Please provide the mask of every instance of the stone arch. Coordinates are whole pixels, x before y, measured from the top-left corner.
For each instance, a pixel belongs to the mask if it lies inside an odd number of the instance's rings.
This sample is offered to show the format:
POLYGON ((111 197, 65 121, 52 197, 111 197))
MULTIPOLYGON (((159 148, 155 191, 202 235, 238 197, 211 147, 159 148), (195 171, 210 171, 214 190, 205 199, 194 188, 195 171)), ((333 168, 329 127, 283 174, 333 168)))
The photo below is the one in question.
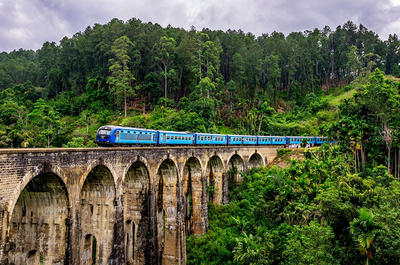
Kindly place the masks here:
POLYGON ((45 162, 42 164, 40 164, 32 168, 30 172, 25 175, 22 179, 22 180, 17 186, 14 191, 10 201, 9 200, 8 210, 10 213, 13 212, 16 203, 21 193, 28 183, 35 177, 43 173, 50 173, 58 176, 63 183, 64 186, 66 186, 66 177, 58 166, 55 166, 49 163, 45 162))
POLYGON ((109 171, 113 180, 115 187, 115 181, 116 183, 114 176, 117 176, 112 164, 109 163, 104 161, 102 158, 98 158, 100 159, 93 161, 87 166, 85 171, 82 174, 83 177, 80 179, 79 184, 79 188, 82 192, 83 187, 87 180, 87 176, 93 172, 95 169, 100 167, 105 168, 109 171))
POLYGON ((151 184, 152 181, 150 173, 149 175, 150 170, 149 170, 151 167, 148 162, 144 157, 138 155, 136 159, 134 159, 130 160, 127 166, 124 170, 123 177, 123 182, 125 182, 127 175, 128 177, 128 173, 132 168, 133 164, 139 163, 143 164, 144 168, 146 168, 148 175, 148 177, 151 184))
POLYGON ((206 171, 207 187, 208 200, 215 204, 222 204, 223 190, 223 180, 224 166, 222 160, 219 156, 215 155, 208 160, 206 171))
POLYGON ((249 158, 248 165, 249 169, 256 168, 256 167, 260 167, 264 166, 263 160, 264 162, 264 160, 261 154, 257 153, 255 153, 249 158))
POLYGON ((183 193, 184 215, 186 234, 200 234, 204 233, 204 222, 201 217, 202 195, 202 173, 200 161, 194 157, 190 157, 186 162, 184 166, 182 175, 183 179, 183 193))
POLYGON ((242 180, 242 178, 240 174, 241 171, 242 173, 245 169, 244 160, 239 154, 235 154, 231 156, 228 162, 227 167, 228 178, 232 178, 237 182, 242 180))
POLYGON ((125 176, 124 187, 124 192, 125 196, 124 201, 124 220, 126 249, 125 249, 126 261, 137 264, 145 264, 146 260, 146 254, 150 252, 149 247, 148 235, 150 231, 150 181, 148 168, 146 166, 142 161, 137 161, 131 165, 125 176), (127 245, 134 246, 131 248, 127 245), (132 251, 134 248, 135 252, 132 251))
POLYGON ((175 264, 175 258, 179 256, 180 247, 179 244, 179 232, 177 219, 178 187, 178 172, 176 164, 170 159, 166 159, 161 164, 158 169, 156 177, 156 207, 157 229, 157 238, 159 255, 157 256, 162 259, 160 264, 175 264))
POLYGON ((41 257, 43 260, 43 264, 63 264, 66 258, 66 253, 68 245, 68 229, 66 220, 69 216, 69 201, 66 186, 59 176, 53 173, 40 173, 28 182, 20 194, 16 202, 12 212, 8 235, 8 243, 9 249, 5 254, 9 263, 20 264, 38 264, 41 257))
MULTIPOLYGON (((107 264, 107 261, 112 252, 114 231, 114 226, 116 214, 115 200, 116 194, 115 186, 113 177, 110 171, 107 167, 101 165, 92 169, 87 176, 82 187, 80 195, 80 214, 81 212, 80 224, 81 230, 83 235, 96 235, 97 248, 96 263, 103 264, 107 264)), ((92 259, 87 255, 82 255, 81 258, 80 264, 92 264, 92 259)), ((84 253, 84 243, 81 246, 81 253, 84 253)))

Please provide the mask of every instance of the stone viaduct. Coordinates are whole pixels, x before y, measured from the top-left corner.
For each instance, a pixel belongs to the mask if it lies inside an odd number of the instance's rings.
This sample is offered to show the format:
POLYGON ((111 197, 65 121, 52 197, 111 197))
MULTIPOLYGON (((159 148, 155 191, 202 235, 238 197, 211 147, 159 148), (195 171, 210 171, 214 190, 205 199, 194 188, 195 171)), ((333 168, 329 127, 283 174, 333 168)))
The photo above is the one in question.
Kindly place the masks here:
MULTIPOLYGON (((240 147, 229 146, 215 147, 156 147, 61 149, 0 149, 0 264, 99 264, 186 264, 186 234, 204 234, 208 227, 208 212, 207 203, 224 204, 228 203, 228 178, 233 175, 226 172, 235 167, 239 172, 263 165, 275 158, 277 147, 262 147, 258 146, 240 147)), ((233 174, 236 180, 240 179, 240 174, 233 174)))

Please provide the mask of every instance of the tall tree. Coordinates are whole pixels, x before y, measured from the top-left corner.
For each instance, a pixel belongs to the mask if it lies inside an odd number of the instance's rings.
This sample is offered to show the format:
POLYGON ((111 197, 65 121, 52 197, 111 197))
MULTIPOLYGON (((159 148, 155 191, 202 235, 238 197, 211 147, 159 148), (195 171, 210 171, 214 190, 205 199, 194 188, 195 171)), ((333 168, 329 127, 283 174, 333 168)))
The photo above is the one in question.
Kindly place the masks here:
POLYGON ((368 265, 373 253, 372 251, 373 243, 377 235, 385 230, 385 226, 375 220, 374 215, 365 208, 361 208, 359 211, 359 217, 355 219, 350 225, 350 231, 356 238, 359 244, 361 254, 366 256, 366 265, 368 265))
POLYGON ((156 60, 157 61, 161 63, 163 71, 164 83, 164 97, 168 99, 168 75, 172 73, 170 73, 172 64, 173 64, 175 56, 176 44, 176 42, 172 37, 162 36, 159 42, 154 45, 153 49, 155 50, 156 60))
POLYGON ((111 75, 107 80, 107 81, 111 86, 112 91, 117 95, 117 102, 121 103, 123 100, 124 106, 125 118, 127 115, 127 98, 131 97, 136 95, 134 90, 131 84, 135 79, 130 70, 128 66, 129 62, 131 58, 128 54, 129 48, 134 45, 127 36, 122 36, 114 41, 114 43, 111 49, 117 59, 110 59, 110 63, 112 64, 109 68, 111 75))

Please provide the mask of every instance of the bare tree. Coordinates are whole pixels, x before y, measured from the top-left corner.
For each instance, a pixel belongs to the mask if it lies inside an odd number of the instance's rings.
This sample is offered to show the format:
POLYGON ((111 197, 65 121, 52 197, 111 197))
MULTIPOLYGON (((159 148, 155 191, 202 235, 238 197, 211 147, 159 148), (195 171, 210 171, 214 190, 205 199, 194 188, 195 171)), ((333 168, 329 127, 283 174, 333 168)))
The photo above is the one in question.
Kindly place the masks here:
POLYGON ((381 129, 380 134, 385 142, 388 149, 388 162, 387 169, 389 176, 391 172, 390 167, 390 151, 392 147, 393 141, 393 137, 392 139, 393 133, 393 132, 389 125, 386 123, 384 123, 382 130, 381 129))

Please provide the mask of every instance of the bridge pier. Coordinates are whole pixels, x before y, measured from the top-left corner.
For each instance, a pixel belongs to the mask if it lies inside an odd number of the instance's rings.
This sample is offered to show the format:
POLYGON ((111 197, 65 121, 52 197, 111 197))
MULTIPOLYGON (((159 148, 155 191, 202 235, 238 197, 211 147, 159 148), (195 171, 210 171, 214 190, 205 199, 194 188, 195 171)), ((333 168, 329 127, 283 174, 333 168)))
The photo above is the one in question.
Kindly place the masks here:
MULTIPOLYGON (((269 162, 276 156, 276 147, 154 147, 150 148, 99 148, 77 149, 0 149, 0 264, 37 264, 40 260, 45 264, 124 264, 186 264, 186 236, 190 234, 204 234, 208 227, 208 201, 218 204, 228 204, 228 170, 237 168, 239 172, 257 166, 262 166, 268 157, 269 162)), ((240 180, 238 174, 235 180, 240 180)))

